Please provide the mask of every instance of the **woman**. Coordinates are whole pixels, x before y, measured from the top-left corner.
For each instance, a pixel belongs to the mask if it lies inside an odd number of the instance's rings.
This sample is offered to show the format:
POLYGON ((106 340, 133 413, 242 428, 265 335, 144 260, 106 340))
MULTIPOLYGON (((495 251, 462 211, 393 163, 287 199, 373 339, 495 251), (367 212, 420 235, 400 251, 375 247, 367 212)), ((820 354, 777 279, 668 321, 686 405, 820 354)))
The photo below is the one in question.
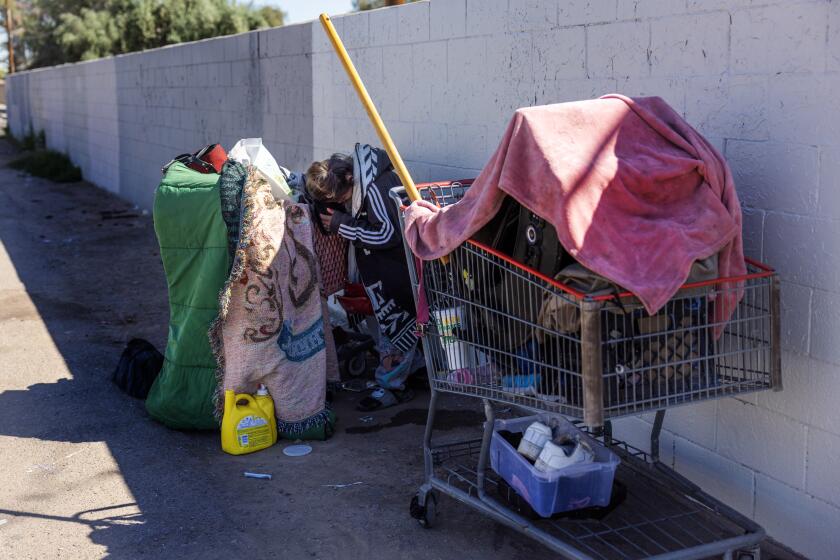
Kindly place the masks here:
POLYGON ((413 297, 396 206, 389 196, 390 189, 401 184, 385 150, 357 143, 352 156, 336 154, 326 160, 313 163, 306 174, 306 189, 310 197, 319 203, 319 218, 324 229, 347 239, 351 242, 351 276, 353 261, 371 302, 382 339, 380 347, 381 361, 376 371, 377 388, 359 403, 358 410, 371 411, 409 401, 414 393, 405 387, 405 379, 424 364, 415 332, 416 318, 413 297))

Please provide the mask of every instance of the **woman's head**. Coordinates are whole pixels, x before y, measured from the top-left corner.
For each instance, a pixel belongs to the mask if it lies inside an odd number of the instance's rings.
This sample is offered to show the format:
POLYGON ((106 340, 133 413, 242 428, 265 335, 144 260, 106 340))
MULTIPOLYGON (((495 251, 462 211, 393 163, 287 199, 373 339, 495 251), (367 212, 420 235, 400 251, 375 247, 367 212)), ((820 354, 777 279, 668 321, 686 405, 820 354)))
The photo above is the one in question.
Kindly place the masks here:
POLYGON ((306 188, 310 195, 318 201, 327 202, 343 203, 350 199, 354 182, 353 177, 353 162, 351 157, 340 154, 335 154, 326 160, 313 162, 306 173, 306 188))

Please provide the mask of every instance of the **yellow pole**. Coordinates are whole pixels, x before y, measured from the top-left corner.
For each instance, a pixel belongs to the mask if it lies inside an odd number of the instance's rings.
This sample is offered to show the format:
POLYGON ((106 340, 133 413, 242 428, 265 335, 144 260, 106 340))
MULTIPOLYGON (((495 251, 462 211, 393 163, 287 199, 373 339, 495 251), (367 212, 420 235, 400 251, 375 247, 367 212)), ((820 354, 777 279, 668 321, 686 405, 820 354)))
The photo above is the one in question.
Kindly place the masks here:
POLYGON ((366 110, 368 115, 406 190, 409 197, 412 201, 421 199, 419 193, 391 137, 343 44, 327 14, 321 13, 320 20, 360 99, 366 110))

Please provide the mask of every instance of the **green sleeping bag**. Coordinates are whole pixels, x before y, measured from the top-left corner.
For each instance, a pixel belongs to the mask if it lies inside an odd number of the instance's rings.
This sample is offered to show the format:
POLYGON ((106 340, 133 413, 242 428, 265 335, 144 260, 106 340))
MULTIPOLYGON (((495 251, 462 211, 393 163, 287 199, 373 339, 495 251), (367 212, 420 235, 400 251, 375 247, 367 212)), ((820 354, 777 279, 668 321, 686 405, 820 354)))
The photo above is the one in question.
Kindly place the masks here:
POLYGON ((202 174, 176 162, 169 167, 156 192, 154 207, 154 223, 168 286, 170 313, 168 339, 163 367, 147 397, 146 407, 150 415, 171 428, 182 429, 217 429, 220 425, 214 416, 213 396, 216 386, 216 361, 211 351, 208 333, 211 324, 218 315, 218 295, 230 271, 231 261, 228 250, 226 227, 222 217, 217 174, 202 174))

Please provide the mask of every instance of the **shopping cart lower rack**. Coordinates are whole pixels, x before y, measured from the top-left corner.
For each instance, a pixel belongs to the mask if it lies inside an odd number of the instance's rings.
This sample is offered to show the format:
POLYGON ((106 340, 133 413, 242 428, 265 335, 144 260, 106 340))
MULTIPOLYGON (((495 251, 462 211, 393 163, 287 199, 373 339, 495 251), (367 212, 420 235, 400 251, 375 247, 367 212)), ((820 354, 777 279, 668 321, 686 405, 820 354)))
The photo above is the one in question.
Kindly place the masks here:
POLYGON ((584 517, 569 515, 548 519, 534 520, 527 515, 528 505, 492 471, 485 472, 483 481, 479 481, 481 439, 433 447, 431 451, 433 474, 427 484, 412 501, 412 512, 423 525, 430 527, 436 521, 437 501, 435 489, 449 495, 501 523, 524 533, 566 557, 575 559, 702 558, 739 553, 735 558, 758 558, 758 545, 765 535, 760 526, 714 499, 661 463, 653 462, 649 455, 618 440, 611 440, 611 449, 620 456, 622 463, 617 473, 616 484, 627 495, 619 506, 602 516, 584 517))
MULTIPOLYGON (((590 296, 526 267, 494 247, 471 240, 458 247, 446 260, 423 262, 421 283, 409 247, 406 251, 415 291, 423 290, 432 317, 424 339, 424 352, 432 391, 424 440, 425 481, 412 502, 412 514, 428 527, 436 520, 438 490, 533 538, 569 559, 702 558, 718 555, 755 558, 764 532, 758 525, 702 492, 699 488, 659 461, 659 437, 667 408, 763 390, 781 390, 779 282, 772 268, 749 260, 746 275, 687 284, 655 315, 649 316, 631 293, 590 296), (623 461, 615 478, 628 491, 625 501, 600 519, 568 517, 534 521, 525 516, 515 493, 487 467, 495 416, 494 402, 512 405, 522 410, 554 413, 580 422, 590 433, 617 452, 623 461), (481 439, 433 446, 432 436, 437 402, 443 392, 481 398, 487 419, 481 439), (612 438, 611 419, 655 411, 649 455, 612 438)), ((471 181, 420 185, 422 197, 443 206, 457 202, 469 188, 471 181)), ((407 202, 400 187, 391 193, 398 206, 407 202)))

